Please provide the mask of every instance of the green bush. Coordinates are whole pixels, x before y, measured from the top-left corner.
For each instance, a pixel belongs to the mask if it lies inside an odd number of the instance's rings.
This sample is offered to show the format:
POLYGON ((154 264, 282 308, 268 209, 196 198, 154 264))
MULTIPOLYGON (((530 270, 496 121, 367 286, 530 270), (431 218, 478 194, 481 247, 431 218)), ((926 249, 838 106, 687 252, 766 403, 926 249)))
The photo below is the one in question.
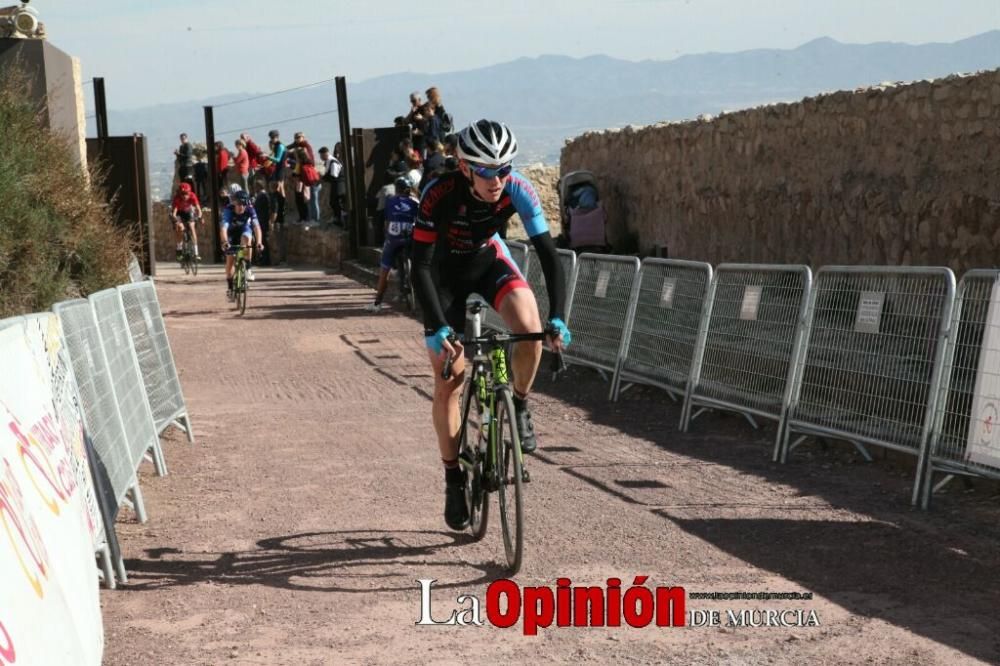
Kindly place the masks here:
POLYGON ((127 265, 134 243, 127 232, 113 224, 106 198, 101 190, 99 173, 85 174, 73 160, 69 143, 43 127, 38 110, 27 95, 28 87, 23 78, 9 72, 0 74, 0 318, 47 310, 57 301, 86 295, 127 281, 127 265))

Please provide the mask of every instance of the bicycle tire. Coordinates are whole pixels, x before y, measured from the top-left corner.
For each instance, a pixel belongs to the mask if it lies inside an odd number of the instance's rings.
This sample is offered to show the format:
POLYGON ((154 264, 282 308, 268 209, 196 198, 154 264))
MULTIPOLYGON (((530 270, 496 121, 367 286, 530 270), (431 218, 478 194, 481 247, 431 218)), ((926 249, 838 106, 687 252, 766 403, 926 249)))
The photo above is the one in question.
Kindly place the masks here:
POLYGON ((191 268, 191 272, 193 276, 197 276, 199 268, 199 261, 192 255, 190 259, 191 268))
POLYGON ((522 457, 511 390, 506 385, 496 389, 496 404, 495 427, 497 431, 497 460, 499 464, 500 482, 497 493, 502 534, 509 572, 515 575, 520 569, 523 557, 524 525, 522 475, 522 457))
POLYGON ((483 487, 484 461, 488 452, 479 450, 478 445, 482 438, 482 409, 473 380, 466 382, 461 403, 463 416, 460 439, 460 457, 468 462, 466 473, 466 499, 470 520, 469 526, 474 540, 480 541, 485 535, 489 519, 489 496, 483 487))
POLYGON ((244 315, 246 309, 247 293, 246 266, 245 260, 240 260, 237 270, 236 281, 236 305, 240 316, 244 315))
POLYGON ((406 257, 405 262, 406 286, 406 299, 408 308, 411 312, 415 312, 417 304, 414 285, 412 277, 412 261, 410 257, 406 257))

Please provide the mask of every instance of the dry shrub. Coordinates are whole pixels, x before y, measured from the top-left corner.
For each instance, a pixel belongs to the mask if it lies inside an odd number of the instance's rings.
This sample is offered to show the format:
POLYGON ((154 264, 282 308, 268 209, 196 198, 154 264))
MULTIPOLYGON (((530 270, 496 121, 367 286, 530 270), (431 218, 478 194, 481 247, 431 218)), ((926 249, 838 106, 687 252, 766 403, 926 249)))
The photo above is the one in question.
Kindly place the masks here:
POLYGON ((127 281, 127 265, 134 242, 127 230, 114 225, 106 199, 100 188, 100 173, 90 173, 90 180, 73 160, 70 143, 44 128, 37 106, 30 101, 27 82, 21 74, 9 71, 0 74, 0 318, 46 310, 60 300, 89 294, 127 281))

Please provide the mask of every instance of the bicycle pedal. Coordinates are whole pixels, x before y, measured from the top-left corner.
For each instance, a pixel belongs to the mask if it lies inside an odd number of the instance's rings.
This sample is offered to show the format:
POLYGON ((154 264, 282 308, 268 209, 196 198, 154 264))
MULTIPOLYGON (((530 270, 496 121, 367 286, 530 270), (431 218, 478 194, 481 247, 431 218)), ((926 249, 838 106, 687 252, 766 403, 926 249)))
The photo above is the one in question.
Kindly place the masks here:
POLYGON ((527 469, 522 468, 522 482, 525 483, 530 483, 531 481, 530 474, 527 469))

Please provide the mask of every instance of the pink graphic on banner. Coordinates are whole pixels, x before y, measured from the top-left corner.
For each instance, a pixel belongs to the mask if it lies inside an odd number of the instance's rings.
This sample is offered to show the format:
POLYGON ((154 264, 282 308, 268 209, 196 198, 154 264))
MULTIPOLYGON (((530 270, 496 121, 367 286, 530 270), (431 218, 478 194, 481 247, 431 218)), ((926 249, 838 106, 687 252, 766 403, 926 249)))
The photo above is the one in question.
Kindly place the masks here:
POLYGON ((13 642, 2 622, 0 622, 0 661, 8 664, 12 664, 16 662, 16 653, 13 642))

